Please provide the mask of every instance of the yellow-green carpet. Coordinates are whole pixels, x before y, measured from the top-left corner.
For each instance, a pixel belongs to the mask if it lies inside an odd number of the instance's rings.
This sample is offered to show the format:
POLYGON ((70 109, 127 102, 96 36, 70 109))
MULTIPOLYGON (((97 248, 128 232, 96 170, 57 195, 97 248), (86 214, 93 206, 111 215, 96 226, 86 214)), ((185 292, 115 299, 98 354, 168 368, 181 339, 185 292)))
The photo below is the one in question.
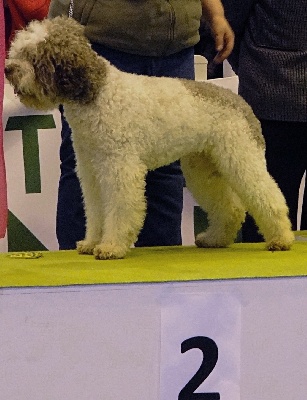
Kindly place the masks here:
POLYGON ((78 255, 76 251, 70 251, 42 252, 42 257, 35 259, 12 258, 10 253, 0 253, 0 287, 30 287, 78 285, 83 284, 102 284, 183 281, 247 278, 290 277, 299 276, 307 276, 307 235, 302 235, 299 241, 295 242, 291 251, 279 252, 271 252, 264 250, 264 244, 235 244, 226 249, 199 249, 195 247, 161 247, 132 249, 124 260, 99 261, 88 255, 78 255))

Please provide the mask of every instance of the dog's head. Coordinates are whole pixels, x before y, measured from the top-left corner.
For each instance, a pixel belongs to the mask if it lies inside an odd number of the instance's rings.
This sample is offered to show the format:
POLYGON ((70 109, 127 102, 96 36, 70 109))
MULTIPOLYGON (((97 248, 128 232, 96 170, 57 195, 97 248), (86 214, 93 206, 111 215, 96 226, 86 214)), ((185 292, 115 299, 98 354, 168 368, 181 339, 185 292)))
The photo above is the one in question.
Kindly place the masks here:
POLYGON ((18 32, 11 46, 8 59, 5 65, 5 75, 14 88, 22 103, 29 107, 45 110, 51 109, 68 102, 89 103, 95 99, 105 75, 102 61, 92 49, 83 32, 84 27, 71 18, 63 17, 57 17, 51 20, 33 21, 24 29, 18 32))

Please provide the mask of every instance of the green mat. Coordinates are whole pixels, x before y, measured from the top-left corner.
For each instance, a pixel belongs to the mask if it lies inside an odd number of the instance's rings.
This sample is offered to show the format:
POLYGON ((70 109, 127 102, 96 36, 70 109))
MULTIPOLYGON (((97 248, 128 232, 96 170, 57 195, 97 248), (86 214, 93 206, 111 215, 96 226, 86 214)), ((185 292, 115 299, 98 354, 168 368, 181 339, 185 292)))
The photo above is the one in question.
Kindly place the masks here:
POLYGON ((271 252, 264 250, 264 244, 235 244, 226 249, 199 249, 195 247, 161 247, 132 249, 124 260, 97 261, 90 255, 78 255, 76 251, 42 252, 42 257, 35 259, 18 259, 10 258, 10 253, 0 253, 0 287, 35 287, 98 284, 133 283, 207 280, 249 278, 291 277, 300 276, 307 276, 307 237, 303 235, 300 241, 296 241, 291 251, 281 252, 271 252))

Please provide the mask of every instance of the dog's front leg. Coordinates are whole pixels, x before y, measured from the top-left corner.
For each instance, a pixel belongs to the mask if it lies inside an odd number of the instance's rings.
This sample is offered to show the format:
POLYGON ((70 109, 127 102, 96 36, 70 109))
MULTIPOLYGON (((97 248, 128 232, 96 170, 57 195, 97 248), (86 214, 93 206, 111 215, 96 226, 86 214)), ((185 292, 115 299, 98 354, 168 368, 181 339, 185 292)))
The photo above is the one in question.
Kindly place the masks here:
POLYGON ((82 191, 84 207, 86 219, 86 234, 84 240, 78 241, 77 244, 77 249, 80 254, 93 254, 95 246, 101 242, 104 222, 104 214, 103 199, 101 195, 102 191, 101 184, 97 178, 97 173, 95 169, 87 160, 82 160, 80 156, 77 160, 77 172, 80 182, 82 191))
POLYGON ((102 190, 106 193, 101 194, 104 198, 104 223, 102 241, 94 249, 94 254, 96 259, 114 259, 123 258, 133 243, 135 242, 144 222, 146 206, 145 197, 145 177, 147 170, 143 164, 135 160, 130 160, 123 156, 117 163, 113 161, 108 165, 108 169, 102 172, 101 181, 104 181, 102 190))

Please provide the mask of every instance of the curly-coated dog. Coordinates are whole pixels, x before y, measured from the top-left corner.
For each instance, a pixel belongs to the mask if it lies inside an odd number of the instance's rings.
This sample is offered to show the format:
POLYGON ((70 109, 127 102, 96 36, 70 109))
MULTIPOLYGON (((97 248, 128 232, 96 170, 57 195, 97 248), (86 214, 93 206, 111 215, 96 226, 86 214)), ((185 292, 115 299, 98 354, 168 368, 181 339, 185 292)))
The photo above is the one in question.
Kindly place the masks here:
POLYGON ((208 212, 209 228, 197 236, 196 245, 200 247, 224 247, 232 243, 248 211, 255 219, 264 237, 269 250, 288 250, 294 238, 288 217, 288 209, 283 196, 277 185, 267 172, 265 158, 265 148, 260 126, 250 107, 237 95, 228 90, 210 84, 178 79, 141 76, 120 71, 94 52, 83 33, 83 27, 71 18, 58 17, 52 20, 34 21, 25 29, 18 33, 11 47, 5 70, 7 78, 13 86, 22 103, 30 107, 45 110, 64 104, 67 119, 72 129, 73 142, 77 163, 77 172, 82 188, 87 222, 85 239, 77 243, 77 248, 80 253, 94 254, 97 259, 123 258, 135 241, 142 227, 146 211, 145 178, 147 171, 180 159, 187 186, 200 206, 208 212))

